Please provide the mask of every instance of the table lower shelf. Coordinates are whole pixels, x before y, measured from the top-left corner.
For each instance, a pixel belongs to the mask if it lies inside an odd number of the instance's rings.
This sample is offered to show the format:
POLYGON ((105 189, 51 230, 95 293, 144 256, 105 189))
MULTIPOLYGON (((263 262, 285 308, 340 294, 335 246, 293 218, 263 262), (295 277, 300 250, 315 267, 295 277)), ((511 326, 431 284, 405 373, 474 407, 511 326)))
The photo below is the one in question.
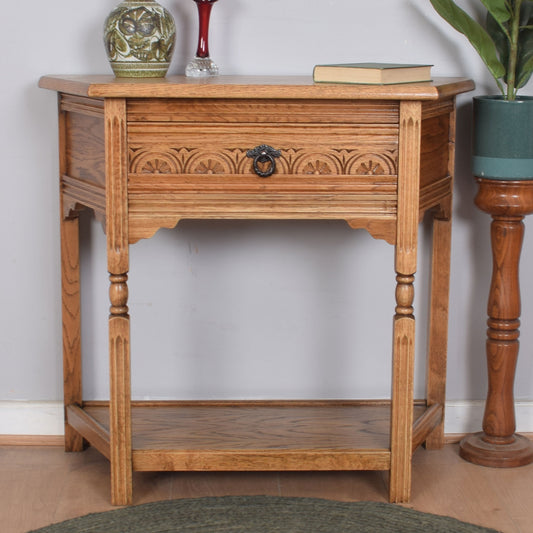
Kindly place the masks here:
MULTIPOLYGON (((346 401, 203 401, 199 402, 132 402, 132 455, 133 469, 139 471, 242 470, 390 470, 390 402, 346 401)), ((73 405, 67 407, 67 422, 106 457, 110 457, 109 407, 105 404, 94 402, 81 407, 73 405)), ((414 408, 413 451, 442 420, 443 410, 439 404, 429 407, 417 403, 414 408)))

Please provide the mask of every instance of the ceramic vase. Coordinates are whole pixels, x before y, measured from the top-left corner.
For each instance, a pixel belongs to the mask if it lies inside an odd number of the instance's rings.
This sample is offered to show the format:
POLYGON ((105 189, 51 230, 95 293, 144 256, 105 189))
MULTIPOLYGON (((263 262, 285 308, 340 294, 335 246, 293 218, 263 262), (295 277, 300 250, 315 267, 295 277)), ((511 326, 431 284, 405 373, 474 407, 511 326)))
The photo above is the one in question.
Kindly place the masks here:
POLYGON ((508 101, 499 96, 480 96, 474 98, 473 175, 487 179, 514 180, 533 180, 533 97, 522 96, 513 101, 508 101))
POLYGON ((168 70, 175 43, 175 25, 171 14, 154 0, 124 0, 113 10, 107 18, 104 25, 104 40, 109 61, 116 77, 164 77, 168 70))

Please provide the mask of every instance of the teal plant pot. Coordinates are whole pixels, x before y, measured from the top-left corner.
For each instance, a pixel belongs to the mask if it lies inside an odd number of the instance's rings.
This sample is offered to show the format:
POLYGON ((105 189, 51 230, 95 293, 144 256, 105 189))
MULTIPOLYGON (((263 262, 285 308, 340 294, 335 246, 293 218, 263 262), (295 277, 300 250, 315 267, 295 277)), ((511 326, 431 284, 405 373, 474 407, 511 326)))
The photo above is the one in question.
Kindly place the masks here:
POLYGON ((511 180, 528 180, 533 179, 533 97, 527 96, 517 97, 516 101, 508 101, 499 96, 480 96, 473 99, 474 105, 473 169, 473 174, 478 177, 490 179, 511 180))
POLYGON ((116 77, 164 77, 168 71, 175 43, 175 24, 171 14, 154 0, 124 0, 110 13, 104 24, 104 41, 109 61, 116 77))

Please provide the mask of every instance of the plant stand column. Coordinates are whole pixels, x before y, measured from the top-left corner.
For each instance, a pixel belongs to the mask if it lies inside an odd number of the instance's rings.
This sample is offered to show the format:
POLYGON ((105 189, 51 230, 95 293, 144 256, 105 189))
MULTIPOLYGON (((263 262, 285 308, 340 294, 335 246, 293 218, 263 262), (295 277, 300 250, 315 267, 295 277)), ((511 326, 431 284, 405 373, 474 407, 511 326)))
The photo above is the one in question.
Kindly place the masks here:
POLYGON ((489 467, 512 467, 525 465, 533 462, 533 442, 523 436, 516 434, 513 387, 519 348, 520 311, 519 264, 524 228, 523 218, 533 212, 533 180, 521 180, 513 181, 478 178, 479 188, 475 201, 478 207, 492 216, 491 235, 493 266, 492 278, 488 303, 488 324, 486 348, 488 371, 488 390, 483 421, 483 431, 464 438, 460 445, 460 455, 470 462, 489 467))

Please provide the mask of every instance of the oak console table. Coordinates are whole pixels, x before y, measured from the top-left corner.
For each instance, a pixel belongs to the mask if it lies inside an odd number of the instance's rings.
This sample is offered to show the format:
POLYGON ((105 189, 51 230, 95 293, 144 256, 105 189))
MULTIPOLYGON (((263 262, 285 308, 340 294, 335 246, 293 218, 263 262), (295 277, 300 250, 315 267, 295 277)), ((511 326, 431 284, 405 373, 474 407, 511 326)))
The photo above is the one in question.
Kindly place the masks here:
POLYGON ((65 426, 66 450, 81 451, 86 440, 110 460, 112 503, 119 505, 132 503, 132 471, 186 470, 390 470, 390 502, 404 502, 410 499, 412 452, 421 444, 436 448, 443 444, 451 215, 454 156, 455 95, 473 89, 473 82, 463 79, 437 79, 431 83, 379 86, 315 84, 307 77, 220 77, 197 81, 178 76, 152 80, 116 79, 110 76, 47 76, 40 79, 40 87, 59 92, 59 127, 65 426), (393 320, 392 393, 387 401, 172 402, 155 404, 130 401, 130 324, 128 310, 129 245, 186 219, 339 219, 395 246, 396 306, 393 320), (81 340, 78 215, 81 208, 91 208, 106 230, 111 306, 109 320, 110 401, 103 405, 83 401, 81 383, 81 340), (418 223, 425 212, 433 213, 432 273, 426 399, 413 401, 414 325, 413 305, 418 223))

